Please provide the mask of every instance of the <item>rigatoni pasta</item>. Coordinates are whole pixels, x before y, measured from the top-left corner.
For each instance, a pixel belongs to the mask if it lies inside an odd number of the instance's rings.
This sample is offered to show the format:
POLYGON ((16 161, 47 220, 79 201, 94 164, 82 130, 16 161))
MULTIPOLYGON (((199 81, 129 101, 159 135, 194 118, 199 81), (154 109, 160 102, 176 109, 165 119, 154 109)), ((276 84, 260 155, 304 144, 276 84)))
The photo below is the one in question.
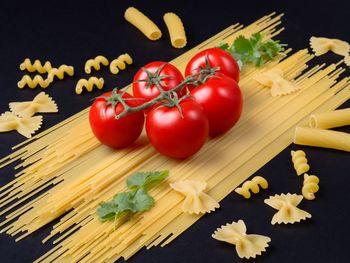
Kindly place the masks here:
POLYGON ((187 42, 187 40, 185 30, 182 22, 180 18, 175 14, 171 12, 167 12, 169 13, 164 14, 163 18, 166 25, 168 29, 171 41, 173 47, 178 48, 182 48, 186 46, 187 42))
POLYGON ((161 31, 156 24, 152 21, 145 15, 137 9, 134 7, 128 7, 124 14, 125 19, 130 23, 140 30, 148 39, 153 40, 158 40, 162 35, 161 31))
POLYGON ((312 114, 309 119, 309 126, 312 128, 325 129, 329 129, 343 126, 350 125, 350 108, 345 108, 347 109, 343 109, 322 113, 312 114))
POLYGON ((328 130, 316 129, 304 127, 296 127, 295 130, 293 141, 295 144, 311 146, 327 148, 335 149, 350 152, 350 134, 342 132, 328 130))

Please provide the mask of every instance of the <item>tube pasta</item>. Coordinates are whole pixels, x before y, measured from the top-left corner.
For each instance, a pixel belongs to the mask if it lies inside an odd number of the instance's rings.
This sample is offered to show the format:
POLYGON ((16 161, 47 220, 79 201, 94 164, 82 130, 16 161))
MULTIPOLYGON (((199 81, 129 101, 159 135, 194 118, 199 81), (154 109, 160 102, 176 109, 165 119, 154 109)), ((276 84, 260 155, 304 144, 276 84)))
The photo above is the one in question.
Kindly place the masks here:
POLYGON ((90 59, 86 61, 84 69, 87 74, 90 74, 92 69, 93 68, 98 71, 101 67, 101 63, 104 66, 108 66, 109 62, 107 58, 101 55, 98 56, 97 55, 94 59, 90 59))
POLYGON ((128 8, 127 8, 124 14, 125 19, 130 23, 140 30, 148 39, 153 40, 157 40, 161 38, 162 34, 160 30, 157 26, 157 25, 141 12, 139 10, 134 7, 130 7, 128 8))
POLYGON ((39 112, 43 112, 47 113, 58 112, 58 108, 57 105, 53 99, 43 92, 41 92, 32 100, 34 101, 20 102, 10 102, 9 105, 10 110, 17 115, 21 117, 30 117, 39 112))
POLYGON ((52 81, 49 79, 43 79, 43 77, 39 75, 35 75, 33 79, 28 75, 24 75, 21 80, 17 83, 17 86, 22 89, 23 88, 27 85, 28 87, 32 89, 38 87, 36 86, 40 86, 42 88, 47 88, 52 81))
POLYGON ((254 194, 259 193, 260 189, 260 187, 264 189, 267 189, 268 187, 268 183, 266 179, 260 176, 256 176, 251 180, 249 180, 243 183, 242 186, 235 189, 235 192, 241 195, 247 199, 249 199, 251 196, 250 189, 254 194))
POLYGON ((0 115, 0 132, 5 132, 9 131, 16 130, 22 135, 28 138, 31 138, 33 133, 41 127, 42 121, 42 116, 26 117, 22 118, 17 116, 13 113, 8 111, 0 115))
POLYGON ((316 198, 315 197, 314 193, 318 192, 319 190, 319 185, 318 187, 319 182, 319 178, 317 176, 313 175, 304 174, 304 178, 302 190, 302 194, 304 198, 308 200, 312 200, 316 198))
POLYGON ((173 47, 178 48, 182 48, 186 46, 187 42, 187 40, 185 30, 183 24, 181 20, 176 14, 170 12, 165 14, 164 14, 163 18, 166 25, 168 29, 171 41, 173 47))
POLYGON ((350 134, 342 132, 326 130, 317 129, 302 127, 296 127, 295 130, 293 141, 295 144, 311 146, 327 148, 335 149, 350 152, 350 134))
POLYGON ((42 65, 42 64, 39 60, 35 60, 33 64, 29 58, 27 58, 19 65, 20 70, 26 70, 30 72, 34 72, 36 71, 41 74, 43 74, 49 72, 52 68, 51 62, 47 61, 42 65))
POLYGON ((47 80, 48 79, 51 83, 53 81, 55 77, 56 77, 61 80, 64 78, 65 74, 70 75, 68 76, 73 76, 74 74, 74 67, 72 66, 62 65, 58 68, 53 68, 53 69, 49 71, 47 80))
POLYGON ((118 74, 119 72, 119 70, 123 70, 125 69, 127 64, 130 65, 134 62, 133 61, 131 57, 128 53, 126 53, 119 56, 110 63, 110 72, 113 74, 118 74))
POLYGON ((267 243, 272 242, 270 238, 266 236, 254 234, 246 234, 247 231, 246 226, 243 220, 239 220, 238 222, 227 223, 227 224, 222 226, 216 230, 212 236, 214 239, 232 244, 236 246, 236 251, 239 257, 248 259, 250 258, 254 258, 258 255, 261 255, 261 253, 266 251, 266 248, 270 245, 267 243))
POLYGON ((348 66, 350 67, 350 56, 348 53, 344 58, 344 63, 348 66))
POLYGON ((309 119, 309 125, 311 128, 326 129, 350 125, 350 108, 349 108, 338 110, 326 112, 324 113, 312 114, 309 119))
POLYGON ((299 222, 308 218, 311 218, 311 214, 303 210, 298 208, 297 205, 299 205, 303 198, 303 196, 294 194, 286 193, 288 194, 283 194, 279 195, 271 196, 267 199, 264 200, 264 203, 279 211, 274 215, 271 221, 271 225, 284 223, 285 224, 299 222))
POLYGON ((294 168, 298 176, 309 171, 310 167, 307 161, 305 152, 301 150, 297 150, 299 151, 291 151, 291 155, 293 164, 294 164, 294 168))
POLYGON ((349 52, 350 50, 350 46, 348 42, 337 39, 333 39, 321 37, 314 37, 313 35, 310 39, 310 45, 312 49, 316 56, 319 56, 331 51, 337 54, 342 56, 346 56, 349 52))
POLYGON ((89 92, 93 91, 92 90, 95 85, 98 89, 102 89, 104 85, 104 79, 102 78, 91 77, 87 80, 85 79, 81 79, 77 82, 75 90, 76 94, 81 94, 84 88, 89 92))

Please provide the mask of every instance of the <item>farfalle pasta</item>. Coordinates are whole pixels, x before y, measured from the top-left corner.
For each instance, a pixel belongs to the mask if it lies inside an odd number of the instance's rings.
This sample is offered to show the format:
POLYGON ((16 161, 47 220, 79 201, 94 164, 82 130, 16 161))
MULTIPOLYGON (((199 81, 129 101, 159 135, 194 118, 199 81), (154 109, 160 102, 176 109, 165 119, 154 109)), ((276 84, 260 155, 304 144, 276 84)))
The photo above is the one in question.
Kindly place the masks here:
POLYGON ((246 226, 243 220, 239 220, 238 222, 233 222, 222 226, 215 231, 212 237, 217 240, 226 242, 235 245, 237 253, 240 258, 244 258, 248 259, 250 258, 254 258, 258 255, 261 255, 261 253, 266 251, 266 248, 270 245, 267 243, 272 242, 270 238, 266 236, 254 234, 246 234, 247 231, 246 226))
POLYGON ((65 75, 73 76, 74 74, 74 67, 72 66, 62 65, 58 67, 60 68, 54 68, 50 70, 48 74, 48 78, 47 79, 51 82, 53 81, 55 77, 61 80, 65 77, 65 75))
POLYGON ((77 82, 75 90, 76 94, 81 94, 84 88, 89 92, 93 91, 92 90, 95 85, 98 89, 102 89, 104 85, 104 80, 103 78, 91 77, 87 80, 88 79, 81 79, 77 82))
POLYGON ((118 74, 119 72, 119 70, 123 70, 125 69, 127 64, 129 65, 133 63, 133 59, 131 57, 128 53, 126 53, 119 56, 110 63, 110 72, 113 74, 118 74))
POLYGON ((312 200, 315 199, 315 195, 314 194, 319 191, 319 185, 318 187, 319 182, 319 178, 317 176, 313 175, 304 174, 304 178, 302 190, 302 194, 304 198, 308 200, 312 200))
POLYGON ((29 58, 27 58, 20 64, 19 68, 23 71, 26 70, 29 72, 34 72, 36 71, 41 74, 48 73, 52 68, 51 62, 47 61, 43 64, 39 60, 35 60, 33 64, 29 58))
POLYGON ((184 201, 182 207, 183 212, 187 212, 191 214, 196 213, 194 214, 205 213, 209 213, 220 207, 219 203, 210 196, 204 192, 207 186, 206 182, 187 180, 183 181, 180 181, 169 184, 174 190, 181 193, 186 196, 184 201))
POLYGON ((33 133, 38 130, 41 126, 42 122, 42 116, 26 117, 19 117, 13 113, 8 111, 0 115, 0 132, 5 132, 9 131, 16 130, 22 135, 28 138, 31 138, 33 133))
POLYGON ((30 117, 39 112, 42 113, 51 113, 58 112, 58 108, 57 105, 53 99, 44 92, 40 92, 32 101, 20 102, 10 102, 9 105, 10 110, 17 115, 21 117, 30 117))
POLYGON ((48 79, 44 79, 43 77, 39 75, 35 75, 34 78, 32 78, 28 75, 24 75, 21 80, 17 83, 17 86, 21 89, 25 87, 26 85, 30 88, 33 89, 39 86, 42 88, 47 88, 50 84, 52 81, 48 79))
POLYGON ((101 69, 101 65, 106 66, 108 66, 109 62, 107 58, 101 55, 98 55, 100 56, 96 56, 94 59, 90 59, 86 61, 84 69, 87 74, 90 74, 92 70, 92 68, 98 71, 99 70, 101 69))
POLYGON ((266 179, 260 176, 256 176, 250 180, 248 180, 242 184, 242 186, 235 189, 235 192, 241 195, 247 199, 248 199, 252 196, 251 195, 250 191, 256 194, 257 193, 259 193, 260 189, 260 187, 264 189, 267 189, 268 187, 268 183, 266 179))
POLYGON ((283 194, 279 195, 271 196, 267 199, 264 200, 265 204, 266 204, 279 211, 274 215, 271 221, 271 225, 284 223, 285 224, 299 222, 308 218, 311 218, 311 214, 297 207, 303 199, 302 195, 293 194, 287 193, 289 194, 283 194))
POLYGON ((279 96, 286 95, 293 93, 300 89, 297 85, 290 81, 284 78, 284 76, 283 71, 277 68, 276 68, 258 74, 253 77, 253 79, 263 85, 270 88, 270 92, 273 97, 279 96))
POLYGON ((291 151, 292 163, 293 161, 294 168, 298 176, 309 171, 310 167, 308 164, 305 151, 299 150, 297 151, 291 151))
POLYGON ((310 39, 310 45, 312 49, 316 56, 319 56, 331 51, 337 54, 342 56, 346 56, 349 52, 350 50, 350 46, 348 42, 337 39, 333 39, 321 37, 314 37, 313 35, 310 39))

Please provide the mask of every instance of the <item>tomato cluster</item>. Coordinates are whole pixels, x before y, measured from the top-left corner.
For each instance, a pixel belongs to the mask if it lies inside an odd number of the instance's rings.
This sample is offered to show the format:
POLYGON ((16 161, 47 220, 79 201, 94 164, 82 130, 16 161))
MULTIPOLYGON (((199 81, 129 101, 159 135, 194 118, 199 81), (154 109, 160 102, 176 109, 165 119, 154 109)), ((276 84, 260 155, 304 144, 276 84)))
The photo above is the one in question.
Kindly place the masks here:
POLYGON ((179 159, 187 158, 200 150, 210 136, 215 136, 226 132, 234 126, 240 117, 243 103, 241 90, 238 85, 239 77, 239 68, 233 57, 224 50, 217 48, 212 48, 203 51, 194 56, 188 63, 185 70, 185 80, 192 77, 193 83, 175 91, 172 98, 167 97, 167 101, 161 101, 142 111, 131 112, 122 118, 118 119, 114 117, 124 111, 124 107, 136 107, 155 99, 167 92, 172 90, 184 81, 184 77, 178 69, 169 63, 157 61, 146 65, 136 73, 133 83, 133 96, 127 93, 120 95, 126 104, 119 103, 110 92, 96 99, 90 110, 89 119, 92 130, 98 140, 102 143, 113 148, 123 148, 130 145, 140 136, 145 122, 146 131, 150 142, 160 153, 169 157, 179 159), (201 69, 216 68, 212 75, 207 78, 201 79, 201 69))

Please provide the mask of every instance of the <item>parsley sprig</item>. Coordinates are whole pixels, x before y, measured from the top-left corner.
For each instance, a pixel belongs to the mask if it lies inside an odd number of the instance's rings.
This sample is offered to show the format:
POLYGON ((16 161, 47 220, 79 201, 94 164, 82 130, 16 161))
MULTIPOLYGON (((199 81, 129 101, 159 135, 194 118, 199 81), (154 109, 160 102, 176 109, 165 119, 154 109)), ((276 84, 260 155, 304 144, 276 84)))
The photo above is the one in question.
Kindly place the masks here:
POLYGON ((169 175, 169 171, 165 170, 164 171, 146 172, 138 172, 128 177, 126 183, 129 190, 125 192, 119 193, 113 197, 111 201, 101 203, 97 210, 97 215, 101 221, 106 221, 113 220, 116 222, 117 219, 122 216, 129 216, 135 213, 139 212, 143 212, 148 210, 154 205, 154 201, 153 197, 148 194, 148 189, 155 184, 165 179, 169 175))
POLYGON ((219 47, 229 52, 236 60, 241 70, 246 64, 251 63, 258 67, 262 66, 265 62, 274 58, 278 54, 283 51, 286 44, 282 44, 278 41, 271 40, 271 39, 264 41, 261 33, 255 33, 249 38, 244 37, 242 35, 236 38, 231 46, 226 43, 218 45, 219 47))

